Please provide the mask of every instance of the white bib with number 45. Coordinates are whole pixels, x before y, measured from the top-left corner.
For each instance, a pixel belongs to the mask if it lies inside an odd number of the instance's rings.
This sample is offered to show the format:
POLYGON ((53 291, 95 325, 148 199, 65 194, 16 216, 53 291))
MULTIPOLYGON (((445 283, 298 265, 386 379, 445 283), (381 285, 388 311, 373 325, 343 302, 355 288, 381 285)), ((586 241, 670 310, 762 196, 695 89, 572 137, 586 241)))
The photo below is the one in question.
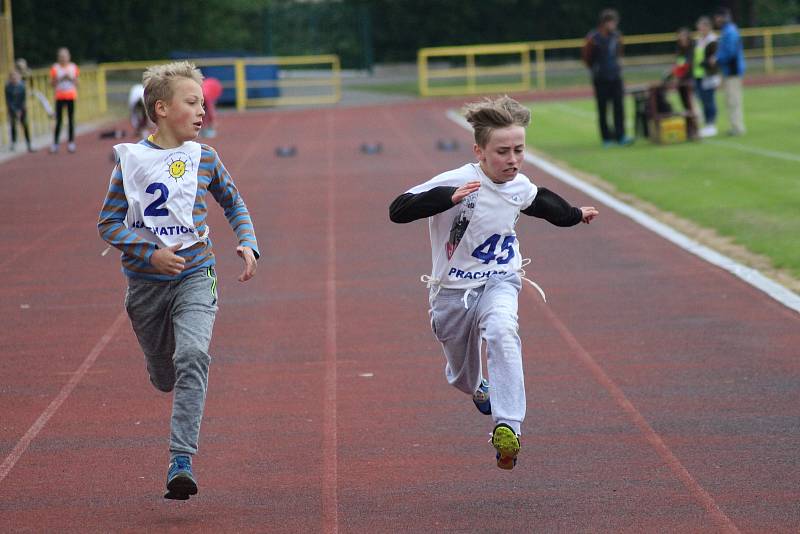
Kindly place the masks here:
POLYGON ((477 194, 477 201, 469 223, 461 240, 445 267, 446 272, 437 273, 443 287, 458 288, 466 288, 481 285, 490 277, 498 273, 519 271, 522 261, 515 232, 515 226, 521 209, 528 207, 535 196, 537 189, 525 176, 519 175, 511 182, 500 184, 493 183, 483 172, 479 172, 481 187, 477 194))
POLYGON ((199 236, 193 222, 193 210, 197 193, 197 176, 201 153, 201 144, 191 141, 173 149, 159 149, 143 144, 124 143, 116 145, 114 149, 123 177, 123 184, 128 205, 125 225, 148 241, 162 247, 181 245, 181 250, 207 238, 208 230, 199 236))

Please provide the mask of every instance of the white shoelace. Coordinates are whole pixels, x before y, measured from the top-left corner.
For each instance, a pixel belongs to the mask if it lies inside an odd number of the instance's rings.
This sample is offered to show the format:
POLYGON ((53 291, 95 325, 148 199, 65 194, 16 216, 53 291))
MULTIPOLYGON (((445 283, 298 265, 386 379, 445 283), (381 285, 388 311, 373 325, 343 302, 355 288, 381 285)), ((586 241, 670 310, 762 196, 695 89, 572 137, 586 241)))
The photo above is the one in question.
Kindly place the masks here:
POLYGON ((539 293, 545 303, 547 302, 545 293, 541 287, 537 283, 530 279, 526 277, 526 272, 524 267, 528 265, 533 261, 529 258, 524 258, 521 263, 521 268, 517 271, 522 280, 526 281, 532 285, 539 293))
POLYGON ((427 285, 425 286, 430 289, 434 288, 430 296, 431 302, 437 296, 439 291, 441 287, 440 280, 433 277, 429 275, 422 275, 419 280, 427 285))

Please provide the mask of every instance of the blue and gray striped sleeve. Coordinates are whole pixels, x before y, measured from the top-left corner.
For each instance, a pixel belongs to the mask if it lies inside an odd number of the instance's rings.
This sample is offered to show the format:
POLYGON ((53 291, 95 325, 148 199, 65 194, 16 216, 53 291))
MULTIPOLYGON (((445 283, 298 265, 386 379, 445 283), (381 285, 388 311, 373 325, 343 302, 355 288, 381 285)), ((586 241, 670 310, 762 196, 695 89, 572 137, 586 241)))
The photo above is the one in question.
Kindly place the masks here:
POLYGON ((124 190, 121 167, 116 165, 112 174, 107 192, 99 215, 98 224, 99 233, 102 239, 125 254, 148 264, 157 247, 126 227, 125 222, 128 206, 124 190))
POLYGON ((208 147, 213 154, 213 160, 209 162, 212 166, 211 181, 208 189, 222 208, 229 223, 236 234, 239 244, 251 248, 258 259, 260 255, 252 221, 246 205, 231 177, 215 150, 208 147))

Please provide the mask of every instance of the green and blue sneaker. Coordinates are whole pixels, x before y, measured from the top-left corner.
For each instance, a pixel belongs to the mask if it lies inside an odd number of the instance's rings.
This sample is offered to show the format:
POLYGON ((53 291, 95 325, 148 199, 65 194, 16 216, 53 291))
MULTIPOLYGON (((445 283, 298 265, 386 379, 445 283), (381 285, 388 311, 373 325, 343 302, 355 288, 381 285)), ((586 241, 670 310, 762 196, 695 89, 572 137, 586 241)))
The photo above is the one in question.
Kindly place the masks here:
POLYGON ((198 489, 196 481, 193 475, 191 464, 191 458, 187 455, 180 455, 175 457, 169 466, 166 486, 168 491, 163 497, 167 499, 178 500, 188 500, 190 496, 198 493, 198 489))
POLYGON ((489 384, 486 379, 482 379, 478 388, 473 395, 473 401, 476 407, 482 414, 488 415, 492 414, 489 390, 489 384))
POLYGON ((509 470, 513 469, 517 462, 517 456, 520 449, 520 442, 518 436, 510 426, 504 423, 497 424, 492 433, 491 443, 496 450, 496 456, 497 466, 502 469, 509 470))

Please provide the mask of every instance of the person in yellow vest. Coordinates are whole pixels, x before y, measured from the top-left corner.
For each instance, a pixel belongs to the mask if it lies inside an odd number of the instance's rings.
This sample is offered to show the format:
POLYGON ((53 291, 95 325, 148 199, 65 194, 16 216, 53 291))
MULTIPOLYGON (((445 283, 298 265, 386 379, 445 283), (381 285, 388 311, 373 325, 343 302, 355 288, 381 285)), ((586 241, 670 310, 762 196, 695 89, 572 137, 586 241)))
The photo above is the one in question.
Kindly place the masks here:
POLYGON ((75 129, 74 124, 75 103, 77 96, 79 69, 77 65, 71 61, 69 48, 63 47, 58 49, 57 56, 57 62, 52 65, 50 72, 51 82, 55 92, 55 110, 56 120, 53 143, 50 152, 57 154, 64 110, 67 110, 68 124, 68 151, 73 154, 76 149, 74 138, 75 129))
POLYGON ((698 19, 696 25, 698 37, 695 43, 692 64, 692 74, 695 81, 695 87, 702 105, 705 124, 699 133, 701 137, 710 137, 718 134, 716 124, 717 110, 715 98, 715 92, 721 81, 717 68, 711 60, 715 55, 717 47, 717 36, 712 30, 711 20, 704 16, 698 19))

